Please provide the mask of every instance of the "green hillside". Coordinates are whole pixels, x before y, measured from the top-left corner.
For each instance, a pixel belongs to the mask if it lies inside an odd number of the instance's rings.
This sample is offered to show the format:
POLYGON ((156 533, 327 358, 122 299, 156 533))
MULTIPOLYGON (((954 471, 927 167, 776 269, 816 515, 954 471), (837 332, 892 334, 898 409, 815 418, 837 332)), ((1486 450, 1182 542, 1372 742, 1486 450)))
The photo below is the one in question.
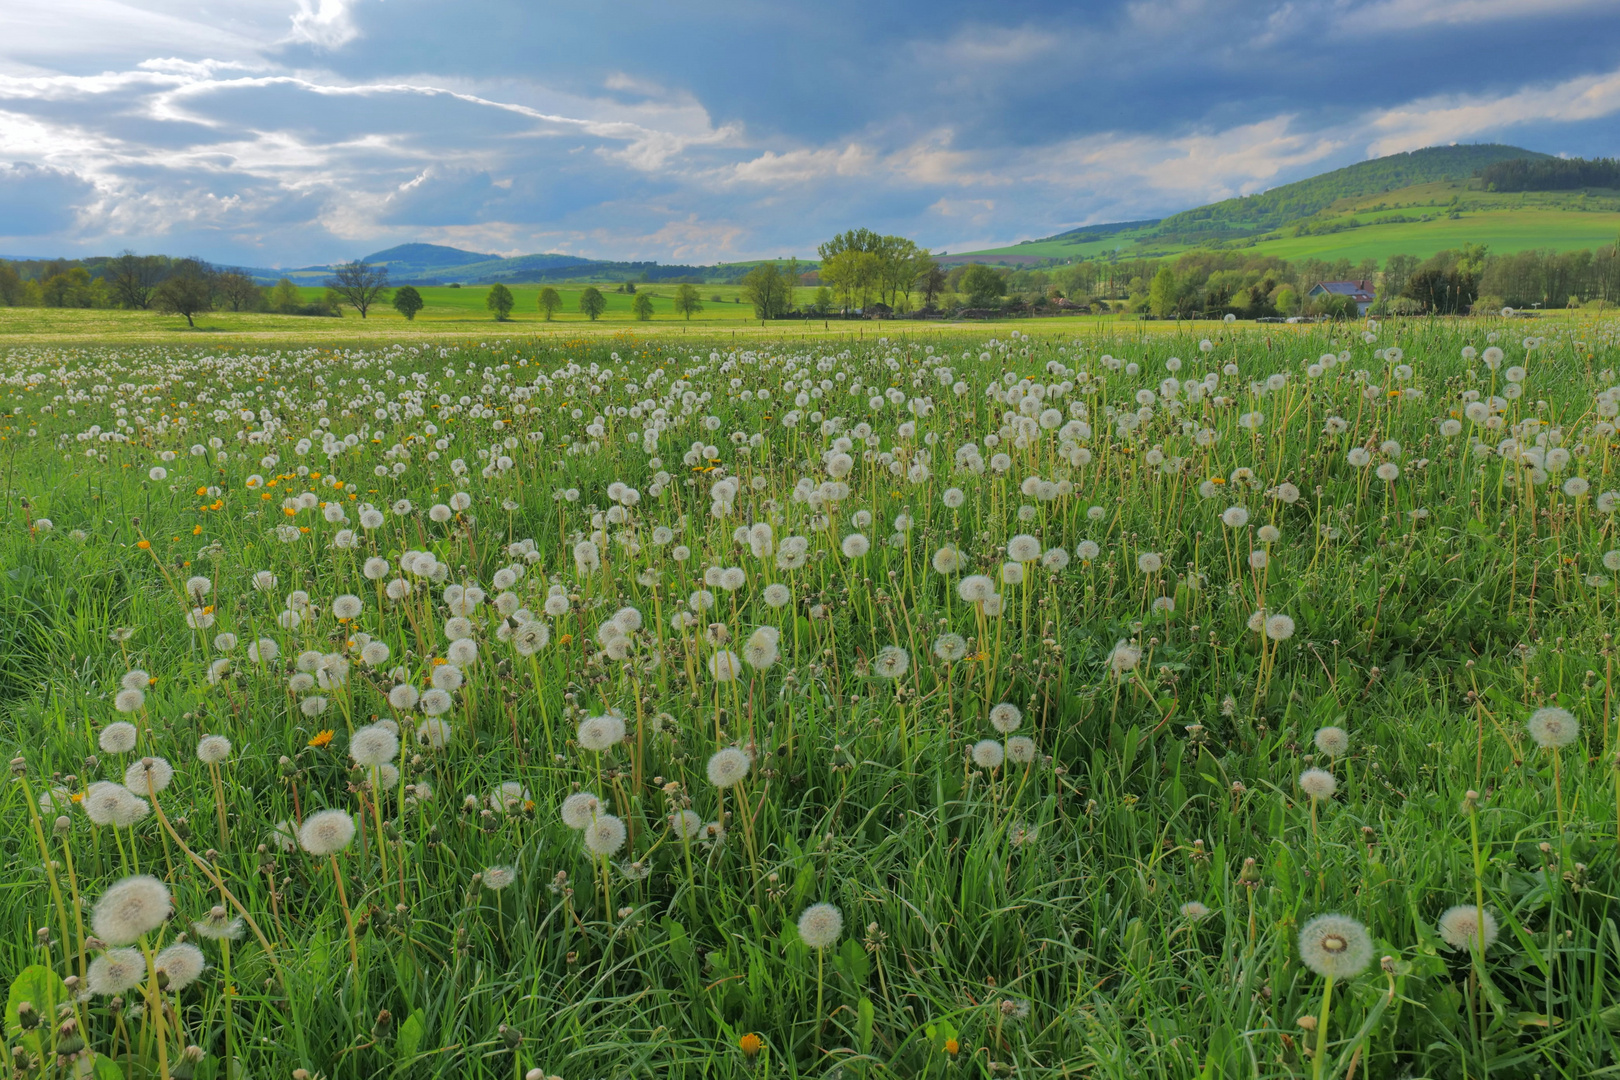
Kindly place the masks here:
POLYGON ((1475 174, 1490 164, 1515 159, 1546 160, 1549 155, 1495 144, 1431 148, 1364 162, 1252 196, 1226 200, 1153 221, 1087 227, 1037 241, 953 256, 945 261, 1034 261, 1167 256, 1198 248, 1245 250, 1287 258, 1380 259, 1396 253, 1424 256, 1465 243, 1483 243, 1499 254, 1534 249, 1573 250, 1613 243, 1620 228, 1620 192, 1608 190, 1489 192, 1475 174))

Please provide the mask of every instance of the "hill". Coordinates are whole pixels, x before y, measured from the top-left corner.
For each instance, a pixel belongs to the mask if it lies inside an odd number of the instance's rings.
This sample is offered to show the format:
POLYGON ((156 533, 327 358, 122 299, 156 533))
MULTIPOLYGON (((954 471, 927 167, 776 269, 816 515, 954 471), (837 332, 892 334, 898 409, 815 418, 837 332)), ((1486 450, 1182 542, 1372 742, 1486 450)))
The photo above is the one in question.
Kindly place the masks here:
MULTIPOLYGON (((690 279, 697 282, 734 282, 747 273, 754 263, 694 265, 636 261, 599 260, 557 253, 532 254, 508 257, 431 244, 409 243, 363 256, 365 262, 387 266, 390 284, 434 285, 455 283, 474 284, 585 281, 611 282, 632 281, 666 282, 690 279)), ((243 271, 268 284, 284 276, 301 285, 319 285, 333 272, 330 264, 287 270, 245 267, 243 271)), ((804 270, 815 268, 814 262, 800 262, 804 270)))
POLYGON ((1005 262, 1016 265, 1101 258, 1137 258, 1170 255, 1196 248, 1247 249, 1288 258, 1382 258, 1395 253, 1426 255, 1467 242, 1482 243, 1501 253, 1537 248, 1577 249, 1611 243, 1620 227, 1620 192, 1597 187, 1579 191, 1490 191, 1477 174, 1507 161, 1543 162, 1557 160, 1539 152, 1497 144, 1429 148, 1367 161, 1253 195, 1225 200, 1151 221, 1088 226, 1038 240, 950 256, 944 262, 1005 262))

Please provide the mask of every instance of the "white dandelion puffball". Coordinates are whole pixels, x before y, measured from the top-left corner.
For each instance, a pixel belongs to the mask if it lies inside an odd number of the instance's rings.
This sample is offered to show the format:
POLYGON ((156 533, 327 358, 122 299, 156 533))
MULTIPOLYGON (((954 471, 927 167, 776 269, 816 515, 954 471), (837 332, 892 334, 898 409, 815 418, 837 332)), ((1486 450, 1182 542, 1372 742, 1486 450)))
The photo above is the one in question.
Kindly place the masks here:
POLYGON ((87 973, 88 990, 91 994, 99 996, 111 996, 121 994, 137 986, 147 975, 147 967, 144 954, 138 948, 115 948, 102 953, 90 963, 87 973))
POLYGON ((1142 653, 1141 648, 1121 639, 1110 653, 1109 664, 1112 672, 1117 676, 1133 670, 1140 664, 1142 653))
POLYGON ((870 542, 867 537, 859 533, 854 533, 845 537, 841 544, 841 550, 846 558, 854 559, 864 557, 870 551, 870 542))
POLYGON ((400 683, 389 690, 387 697, 389 703, 393 708, 403 711, 407 711, 416 707, 421 695, 415 686, 409 683, 400 683))
POLYGON ((124 778, 124 785, 133 792, 139 795, 147 795, 166 789, 173 778, 174 770, 167 760, 159 757, 145 757, 131 764, 126 771, 124 778))
POLYGON ((1002 764, 1005 754, 1002 744, 992 739, 986 739, 975 743, 971 749, 971 757, 974 764, 981 768, 988 769, 996 769, 1002 764))
POLYGON ((97 903, 92 913, 92 928, 96 936, 105 942, 117 946, 132 944, 164 923, 172 909, 169 889, 155 877, 148 875, 134 875, 122 879, 111 886, 97 903))
POLYGON ((723 649, 718 651, 709 658, 708 667, 711 675, 717 682, 728 683, 742 677, 742 661, 735 652, 723 649))
POLYGON ((517 877, 517 871, 511 866, 493 866, 482 872, 482 882, 484 887, 492 891, 499 891, 513 884, 517 877))
POLYGON ((1249 517, 1249 511, 1243 506, 1235 505, 1230 507, 1222 513, 1221 518, 1224 524, 1233 529, 1240 528, 1247 524, 1249 517))
POLYGON ((418 704, 423 714, 429 716, 439 716, 449 711, 453 706, 453 700, 450 693, 438 687, 434 687, 421 694, 418 704))
POLYGON ((736 747, 727 747, 716 752, 709 758, 706 768, 707 776, 711 784, 718 788, 730 788, 745 778, 751 766, 750 758, 746 752, 736 747))
POLYGON ((606 751, 623 740, 626 732, 626 726, 623 719, 615 715, 608 714, 600 716, 589 717, 580 723, 577 730, 577 740, 583 749, 594 752, 606 751))
POLYGON ((565 825, 577 830, 586 828, 597 816, 601 807, 600 801, 594 793, 587 791, 581 791, 569 795, 562 803, 558 812, 565 825))
POLYGON ((1138 556, 1137 564, 1140 571, 1144 573, 1155 573, 1161 570, 1163 566, 1163 559, 1158 553, 1150 552, 1143 552, 1138 556))
POLYGON ((421 722, 416 729, 416 736, 418 743, 436 749, 444 749, 452 743, 454 738, 454 731, 450 724, 435 718, 430 718, 421 722))
POLYGON ((1305 924, 1299 935, 1299 946, 1302 962, 1319 976, 1336 979, 1353 977, 1365 969, 1372 960, 1373 942, 1365 927, 1359 922, 1349 917, 1335 914, 1326 914, 1314 918, 1305 924))
POLYGON ((619 850, 625 842, 627 834, 626 826, 620 818, 610 814, 603 814, 594 818, 583 830, 583 843, 586 849, 594 855, 601 857, 611 856, 619 850))
POLYGON ((122 785, 108 781, 97 781, 89 786, 80 805, 91 822, 98 826, 108 826, 125 827, 144 817, 150 810, 149 804, 122 785))
POLYGON ((1483 912, 1475 905, 1465 904, 1451 907, 1442 914, 1438 922, 1438 930, 1442 939, 1454 950, 1466 950, 1480 947, 1483 931, 1483 946, 1488 949, 1497 939, 1499 932, 1497 921, 1488 910, 1483 912))
POLYGON ((351 739, 349 751, 352 759, 361 766, 373 768, 389 762, 399 754, 399 740, 396 733, 377 723, 356 729, 351 739))
POLYGON ((1035 761, 1037 754, 1037 748, 1034 740, 1026 736, 1013 736, 1007 740, 1005 746, 1007 759, 1017 764, 1026 765, 1031 764, 1035 761))
POLYGON ((781 583, 773 583, 764 589, 763 598, 768 606, 775 608, 781 608, 790 602, 792 598, 791 592, 787 586, 781 583))
POLYGON ((1337 787, 1337 781, 1332 774, 1324 770, 1312 768, 1305 771, 1298 778, 1299 787, 1313 800, 1324 800, 1333 797, 1337 787))
POLYGON ((938 636, 933 645, 933 652, 937 658, 948 663, 952 663, 963 659, 967 653, 967 642, 961 635, 949 632, 938 636))
POLYGON ((908 670, 910 661, 909 653, 902 647, 895 645, 884 646, 873 660, 872 673, 880 678, 897 679, 908 670))
POLYGON ((677 810, 669 816, 669 823, 673 832, 684 840, 696 839, 703 827, 703 821, 702 816, 691 810, 677 810))
POLYGON ((1319 751, 1335 758, 1343 756, 1349 749, 1349 735, 1344 729, 1334 726, 1328 726, 1318 730, 1314 737, 1314 744, 1319 751))
POLYGON ((836 906, 825 902, 812 905, 802 912, 796 925, 801 941, 812 949, 824 949, 835 943, 843 932, 843 916, 836 906))
POLYGON ((1545 707, 1535 711, 1528 719, 1526 727, 1533 740, 1543 749, 1566 746, 1575 741, 1579 734, 1579 722, 1569 711, 1556 707, 1545 707))
POLYGON ((1265 634, 1273 640, 1279 642, 1287 640, 1292 637, 1295 631, 1295 624, 1292 618, 1283 614, 1276 614, 1266 618, 1264 626, 1265 634))
POLYGON ((100 748, 107 753, 127 753, 135 748, 138 732, 134 725, 127 722, 119 721, 108 725, 100 734, 98 741, 100 748))
POLYGON ((1030 562, 1040 558, 1042 551, 1041 544, 1035 537, 1025 534, 1014 535, 1008 542, 1007 549, 1008 559, 1017 562, 1030 562))
POLYGON ((199 978, 207 966, 204 955, 198 947, 188 942, 181 942, 170 945, 156 954, 153 966, 154 970, 167 976, 169 991, 178 991, 184 989, 199 978))
POLYGON ((958 593, 961 599, 970 603, 987 601, 995 595, 995 582, 987 576, 975 574, 963 578, 957 585, 958 593))
POLYGON ((333 855, 346 849, 355 836, 356 826, 349 813, 339 809, 328 809, 308 816, 298 831, 298 841, 305 851, 317 857, 333 855))
POLYGON ((993 707, 989 714, 989 721, 996 730, 1004 734, 1009 734, 1015 731, 1022 725, 1022 712, 1015 704, 1004 702, 993 707))
POLYGON ((198 742, 196 753, 199 760, 206 764, 220 764, 227 760, 231 754, 232 744, 228 738, 221 735, 204 735, 198 742))
POLYGON ((132 713, 137 711, 144 705, 145 697, 144 691, 138 688, 124 688, 114 697, 114 707, 116 711, 123 713, 132 713))

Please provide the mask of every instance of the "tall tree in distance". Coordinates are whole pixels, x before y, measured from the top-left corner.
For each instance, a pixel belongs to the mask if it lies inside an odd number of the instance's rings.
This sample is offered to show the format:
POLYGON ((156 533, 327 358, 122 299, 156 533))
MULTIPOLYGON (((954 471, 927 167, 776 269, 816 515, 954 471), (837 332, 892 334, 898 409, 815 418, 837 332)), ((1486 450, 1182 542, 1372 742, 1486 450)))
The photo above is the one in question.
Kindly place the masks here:
POLYGON ((395 290, 391 305, 409 321, 413 321, 416 314, 424 307, 425 303, 417 289, 409 284, 395 290))
POLYGON ((561 305, 561 299, 557 290, 549 285, 540 290, 538 297, 538 305, 546 321, 552 321, 554 314, 561 305))
POLYGON ((364 320, 371 306, 377 302, 387 290, 388 274, 386 266, 374 266, 360 259, 334 267, 333 277, 326 282, 327 286, 341 297, 344 302, 355 308, 364 320))
POLYGON ((230 270, 218 273, 214 279, 214 291, 219 300, 234 312, 259 310, 263 299, 264 290, 247 274, 240 270, 230 270))
POLYGON ((283 314, 297 314, 303 305, 302 296, 297 286, 287 277, 282 277, 270 290, 267 300, 271 311, 283 314))
POLYGON ((741 285, 743 294, 753 306, 757 317, 763 320, 779 317, 791 309, 791 284, 773 261, 756 265, 742 280, 741 285))
POLYGON ((647 321, 651 319, 654 311, 654 306, 650 297, 645 291, 638 291, 632 303, 632 310, 638 321, 647 321))
POLYGON ((686 281, 677 286, 674 296, 674 310, 685 317, 689 321, 693 314, 700 313, 704 307, 700 292, 696 285, 686 281))
POLYGON ((596 286, 588 286, 582 291, 579 302, 579 310, 588 316, 591 321, 596 321, 605 310, 607 305, 605 298, 596 286))
POLYGON ((212 310, 214 294, 212 279, 214 271, 207 263, 195 258, 187 258, 174 263, 171 275, 153 291, 153 304, 160 312, 184 316, 190 326, 195 327, 194 316, 212 310))
POLYGON ((914 282, 915 287, 922 292, 924 307, 932 307, 936 298, 946 291, 947 273, 930 257, 914 282))
POLYGON ((164 276, 164 260, 158 256, 141 256, 128 248, 107 263, 105 275, 116 301, 122 306, 134 309, 150 308, 153 294, 164 276))
POLYGON ((496 283, 490 289, 486 299, 486 308, 494 313, 496 321, 507 321, 514 304, 514 299, 512 293, 504 284, 496 283))

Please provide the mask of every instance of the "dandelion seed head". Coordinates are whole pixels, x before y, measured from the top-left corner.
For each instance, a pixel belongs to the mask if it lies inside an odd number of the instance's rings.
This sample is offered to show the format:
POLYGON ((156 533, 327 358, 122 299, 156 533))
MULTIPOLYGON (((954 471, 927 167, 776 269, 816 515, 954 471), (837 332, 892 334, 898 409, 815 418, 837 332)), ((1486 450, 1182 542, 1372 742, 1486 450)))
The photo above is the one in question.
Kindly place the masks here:
POLYGON ((1298 941, 1302 962, 1316 974, 1325 978, 1342 979, 1355 976, 1365 969, 1372 960, 1373 942, 1365 927, 1359 922, 1349 917, 1335 914, 1324 914, 1311 919, 1301 930, 1298 941))
POLYGON ((1333 796, 1337 787, 1337 781, 1332 774, 1324 770, 1314 768, 1306 770, 1299 775, 1298 782, 1301 790, 1313 800, 1326 800, 1333 796))
POLYGON ((95 936, 110 944, 119 946, 132 944, 164 923, 169 915, 172 901, 168 888, 155 877, 148 875, 133 875, 122 879, 108 888, 94 908, 91 922, 95 936))
POLYGON ((626 726, 623 718, 612 714, 589 717, 580 723, 577 730, 577 740, 583 749, 594 752, 605 752, 624 740, 626 732, 626 726))
POLYGON ((90 993, 97 996, 112 996, 124 993, 137 986, 147 976, 147 967, 144 954, 138 948, 116 948, 105 951, 92 960, 87 971, 87 986, 90 993))
POLYGON ((188 942, 178 942, 167 947, 156 954, 153 966, 156 971, 167 976, 169 991, 179 991, 193 983, 201 976, 207 965, 204 955, 198 947, 188 942))
POLYGON ((710 783, 716 787, 722 789, 732 787, 746 777, 751 765, 751 760, 746 752, 736 747, 726 747, 716 752, 709 758, 706 768, 706 773, 710 783))
POLYGON ((1481 931, 1483 929, 1484 947, 1488 949, 1498 938, 1499 931, 1497 920, 1488 910, 1484 911, 1472 904, 1452 906, 1442 914, 1438 921, 1438 930, 1441 937, 1453 950, 1469 950, 1479 947, 1481 931))
POLYGON ((1579 734, 1579 722, 1568 710, 1550 706, 1536 710, 1528 719, 1526 727, 1532 739, 1543 749, 1563 747, 1575 741, 1579 734))
POLYGON ((318 858, 333 855, 346 849, 355 836, 356 828, 354 821, 348 812, 338 809, 328 809, 313 814, 307 817, 298 832, 298 841, 305 851, 318 858))
POLYGON ((107 753, 126 753, 134 749, 138 734, 137 727, 127 722, 119 721, 107 725, 99 735, 98 742, 101 749, 107 753))
POLYGON ((625 842, 627 834, 626 827, 621 819, 611 814, 600 814, 584 827, 582 834, 583 844, 588 851, 597 857, 608 857, 617 852, 625 842))
POLYGON ((817 903, 805 909, 798 919, 797 928, 800 939, 807 946, 813 949, 824 949, 835 943, 843 932, 843 915, 837 907, 829 903, 817 903))

